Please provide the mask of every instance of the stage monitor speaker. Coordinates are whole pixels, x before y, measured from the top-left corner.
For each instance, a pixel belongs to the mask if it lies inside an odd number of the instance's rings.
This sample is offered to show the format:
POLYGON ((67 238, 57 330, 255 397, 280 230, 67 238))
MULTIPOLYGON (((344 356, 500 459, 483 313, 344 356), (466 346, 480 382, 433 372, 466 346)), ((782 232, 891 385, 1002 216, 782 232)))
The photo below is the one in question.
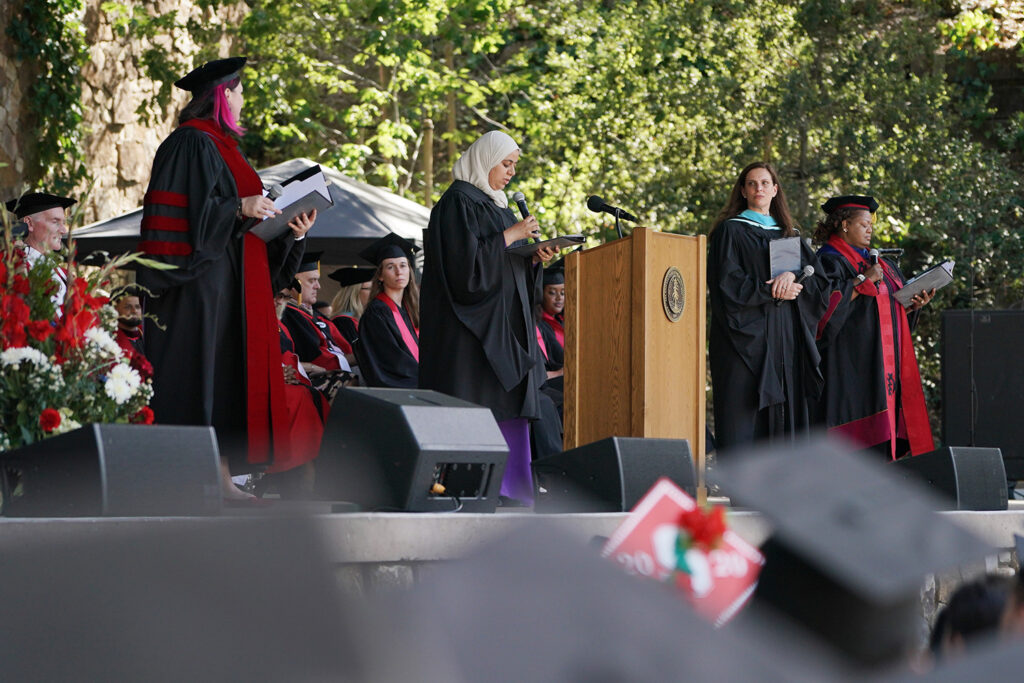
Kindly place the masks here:
POLYGON ((340 390, 334 400, 315 467, 316 471, 315 494, 320 498, 354 502, 368 509, 380 511, 421 511, 440 512, 460 509, 471 512, 494 512, 508 455, 508 448, 490 409, 436 392, 412 389, 360 388, 340 390))
POLYGON ((1017 409, 1024 401, 1024 355, 1019 351, 1020 340, 1024 339, 1024 311, 994 310, 977 311, 963 310, 947 310, 942 313, 941 363, 942 371, 942 430, 944 443, 980 447, 999 448, 1002 452, 1007 476, 1013 480, 1024 480, 1024 422, 1017 414, 1017 409))
POLYGON ((631 510, 660 477, 668 477, 691 496, 695 495, 696 477, 688 440, 671 439, 611 437, 558 454, 536 460, 532 465, 541 485, 547 492, 538 497, 536 508, 538 512, 618 512, 631 510))
POLYGON ((1008 489, 1003 459, 999 449, 993 448, 958 447, 944 447, 934 451, 913 457, 905 457, 895 461, 895 465, 902 470, 904 477, 914 476, 943 494, 952 510, 994 511, 1008 509, 1008 489))
POLYGON ((213 427, 115 424, 92 424, 0 455, 0 467, 9 473, 4 479, 11 482, 10 471, 16 472, 20 483, 21 496, 5 497, 4 515, 18 517, 145 516, 182 516, 219 514, 221 507, 219 452, 213 427))

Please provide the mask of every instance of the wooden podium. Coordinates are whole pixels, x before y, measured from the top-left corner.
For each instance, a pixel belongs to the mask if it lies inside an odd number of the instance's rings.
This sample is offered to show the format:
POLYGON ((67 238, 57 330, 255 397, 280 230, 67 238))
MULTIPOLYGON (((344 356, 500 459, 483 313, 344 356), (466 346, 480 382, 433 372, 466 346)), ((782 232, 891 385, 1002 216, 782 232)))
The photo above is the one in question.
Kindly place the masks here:
POLYGON ((637 227, 630 236, 592 249, 573 253, 566 258, 564 441, 566 450, 612 436, 688 439, 695 459, 699 490, 704 491, 706 348, 706 237, 670 234, 637 227))

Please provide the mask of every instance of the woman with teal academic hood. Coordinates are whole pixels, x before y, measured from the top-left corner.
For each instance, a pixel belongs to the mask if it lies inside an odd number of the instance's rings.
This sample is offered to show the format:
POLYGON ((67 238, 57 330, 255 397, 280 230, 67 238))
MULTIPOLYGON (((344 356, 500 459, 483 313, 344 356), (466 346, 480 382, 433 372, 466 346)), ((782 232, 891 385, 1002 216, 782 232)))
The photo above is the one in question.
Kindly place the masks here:
POLYGON ((821 394, 822 380, 815 340, 816 325, 825 309, 826 286, 817 257, 796 230, 775 171, 769 163, 758 162, 748 165, 738 176, 729 199, 710 234, 707 274, 711 308, 710 355, 716 442, 719 453, 760 439, 790 439, 806 433, 810 425, 808 404, 821 394))

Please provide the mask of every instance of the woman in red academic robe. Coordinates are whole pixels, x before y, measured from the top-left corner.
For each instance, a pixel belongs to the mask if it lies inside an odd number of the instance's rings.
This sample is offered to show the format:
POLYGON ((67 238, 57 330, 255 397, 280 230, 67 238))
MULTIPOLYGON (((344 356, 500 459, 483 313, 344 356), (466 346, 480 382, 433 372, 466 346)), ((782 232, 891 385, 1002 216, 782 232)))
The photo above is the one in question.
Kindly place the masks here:
POLYGON ((283 235, 267 243, 246 230, 257 221, 279 212, 263 194, 261 180, 240 151, 238 118, 244 101, 239 73, 246 59, 229 58, 205 63, 174 84, 193 96, 179 117, 179 125, 158 148, 144 204, 140 250, 153 259, 176 267, 172 270, 140 269, 138 280, 151 294, 147 308, 160 322, 146 321, 147 354, 154 368, 154 397, 151 405, 160 423, 215 426, 222 456, 222 482, 225 501, 243 500, 249 497, 231 483, 229 468, 248 472, 272 464, 275 449, 283 449, 287 432, 282 399, 284 388, 277 323, 272 304, 272 284, 290 280, 303 251, 302 241, 316 215, 297 217, 283 235))

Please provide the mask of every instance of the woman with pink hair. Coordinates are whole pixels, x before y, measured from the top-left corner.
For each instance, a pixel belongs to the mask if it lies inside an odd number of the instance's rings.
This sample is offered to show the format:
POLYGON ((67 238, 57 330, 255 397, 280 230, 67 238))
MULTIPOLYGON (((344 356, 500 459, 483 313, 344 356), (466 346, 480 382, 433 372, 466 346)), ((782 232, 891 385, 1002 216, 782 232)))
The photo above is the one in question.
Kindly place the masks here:
POLYGON ((304 250, 302 240, 315 219, 315 214, 296 217, 282 235, 267 242, 247 230, 260 220, 280 212, 264 194, 261 180, 238 148, 243 129, 237 124, 244 101, 240 73, 246 58, 228 58, 205 63, 174 84, 193 95, 179 117, 179 125, 158 148, 145 201, 139 250, 174 269, 140 269, 138 279, 151 296, 146 309, 160 321, 146 320, 146 349, 154 369, 154 410, 158 423, 215 426, 220 447, 223 491, 227 503, 251 498, 232 484, 229 471, 244 472, 266 467, 289 448, 278 328, 271 296, 292 278, 304 250))

